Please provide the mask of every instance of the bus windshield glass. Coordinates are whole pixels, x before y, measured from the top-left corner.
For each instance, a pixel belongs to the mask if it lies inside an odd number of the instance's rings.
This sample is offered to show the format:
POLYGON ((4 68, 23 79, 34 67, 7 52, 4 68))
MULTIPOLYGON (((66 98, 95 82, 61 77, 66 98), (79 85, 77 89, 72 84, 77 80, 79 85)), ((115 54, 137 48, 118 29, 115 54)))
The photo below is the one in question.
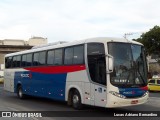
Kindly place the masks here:
POLYGON ((112 43, 108 43, 108 46, 109 54, 113 56, 114 60, 114 69, 112 73, 111 74, 110 81, 111 79, 111 84, 118 87, 142 87, 147 85, 147 67, 145 55, 143 46, 129 43, 121 43, 115 42, 117 43, 110 42, 112 43))

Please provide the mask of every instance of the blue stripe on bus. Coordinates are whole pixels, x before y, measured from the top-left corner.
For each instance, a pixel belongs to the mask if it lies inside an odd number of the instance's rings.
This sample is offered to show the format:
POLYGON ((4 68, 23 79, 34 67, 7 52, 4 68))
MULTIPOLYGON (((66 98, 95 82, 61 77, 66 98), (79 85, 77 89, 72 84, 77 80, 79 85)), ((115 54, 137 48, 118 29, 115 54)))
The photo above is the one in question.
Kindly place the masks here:
POLYGON ((127 97, 140 97, 144 95, 144 93, 148 90, 145 90, 141 88, 119 88, 119 93, 127 97))
POLYGON ((45 74, 33 72, 27 71, 23 72, 15 72, 14 80, 15 80, 14 84, 15 88, 15 92, 16 92, 16 88, 18 83, 20 83, 22 86, 24 94, 35 96, 51 98, 53 99, 60 100, 64 101, 65 99, 65 95, 66 79, 67 73, 59 74, 45 74))

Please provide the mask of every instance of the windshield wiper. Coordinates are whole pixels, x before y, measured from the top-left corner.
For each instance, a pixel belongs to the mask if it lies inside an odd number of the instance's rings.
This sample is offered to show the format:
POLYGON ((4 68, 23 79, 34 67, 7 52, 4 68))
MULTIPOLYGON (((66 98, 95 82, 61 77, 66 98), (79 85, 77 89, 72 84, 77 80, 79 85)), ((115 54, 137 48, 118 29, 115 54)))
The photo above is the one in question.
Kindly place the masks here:
POLYGON ((139 70, 139 61, 137 61, 137 65, 138 69, 137 67, 138 70, 137 71, 139 74, 145 86, 146 83, 143 77, 142 76, 141 72, 139 70))
MULTIPOLYGON (((142 80, 144 85, 145 83, 145 81, 140 71, 139 70, 139 62, 137 61, 135 65, 136 66, 133 66, 128 70, 129 74, 128 73, 127 79, 124 85, 123 84, 123 88, 125 86, 126 87, 128 83, 129 79, 130 76, 132 72, 137 72, 142 80)), ((131 86, 137 86, 135 87, 139 86, 135 84, 131 86)), ((135 78, 134 77, 134 79, 135 79, 135 78)))

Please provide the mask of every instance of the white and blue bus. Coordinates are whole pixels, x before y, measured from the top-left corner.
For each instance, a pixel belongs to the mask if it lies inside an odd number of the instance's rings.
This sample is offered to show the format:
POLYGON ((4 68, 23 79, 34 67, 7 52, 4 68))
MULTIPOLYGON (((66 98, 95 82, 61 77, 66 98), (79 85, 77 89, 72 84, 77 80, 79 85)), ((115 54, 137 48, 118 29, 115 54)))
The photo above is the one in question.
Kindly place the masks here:
POLYGON ((64 42, 36 47, 25 51, 8 54, 5 56, 4 87, 5 90, 17 93, 18 97, 22 99, 27 95, 31 96, 35 96, 42 97, 63 101, 67 101, 68 105, 72 105, 76 109, 80 109, 83 104, 104 107, 108 108, 115 107, 129 106, 142 104, 147 102, 149 94, 148 95, 147 78, 147 64, 145 55, 144 46, 140 43, 133 41, 128 41, 127 39, 113 38, 108 38, 104 37, 102 38, 95 38, 72 42, 64 43, 64 42))

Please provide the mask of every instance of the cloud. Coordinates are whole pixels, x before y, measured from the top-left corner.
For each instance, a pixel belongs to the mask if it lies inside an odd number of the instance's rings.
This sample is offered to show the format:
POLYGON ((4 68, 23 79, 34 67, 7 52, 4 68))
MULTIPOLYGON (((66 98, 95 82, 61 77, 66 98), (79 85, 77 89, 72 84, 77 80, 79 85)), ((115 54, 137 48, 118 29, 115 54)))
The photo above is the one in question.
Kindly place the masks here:
POLYGON ((59 40, 68 40, 68 41, 72 40, 83 39, 91 37, 104 36, 123 37, 123 34, 129 32, 138 32, 147 31, 155 25, 159 25, 160 17, 158 13, 160 10, 159 6, 160 2, 159 0, 136 0, 132 1, 124 0, 118 1, 120 0, 31 0, 16 0, 12 1, 8 0, 1 0, 0 5, 0 39, 12 38, 27 39, 32 36, 40 36, 48 38, 49 42, 53 42, 59 40))

